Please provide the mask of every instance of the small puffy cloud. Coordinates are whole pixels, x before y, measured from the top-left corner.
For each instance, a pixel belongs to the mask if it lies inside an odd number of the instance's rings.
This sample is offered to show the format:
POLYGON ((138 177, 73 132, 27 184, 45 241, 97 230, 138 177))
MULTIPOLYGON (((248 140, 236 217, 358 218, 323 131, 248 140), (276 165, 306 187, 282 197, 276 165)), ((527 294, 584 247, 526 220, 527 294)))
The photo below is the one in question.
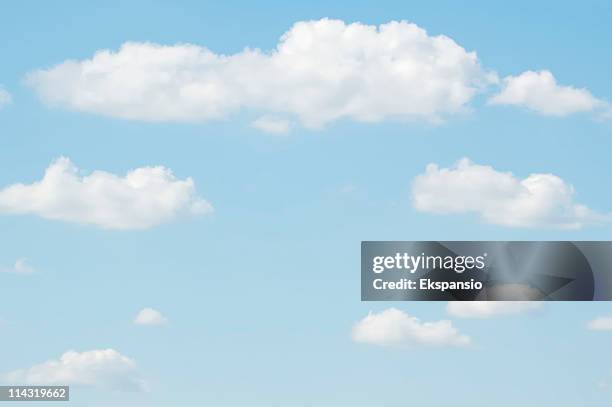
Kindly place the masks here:
POLYGON ((12 99, 11 94, 0 86, 0 109, 12 103, 12 99))
POLYGON ((168 323, 167 318, 160 312, 154 309, 150 308, 144 308, 137 314, 133 322, 138 325, 142 325, 155 326, 164 325, 168 323))
POLYGON ((212 206, 205 200, 197 196, 194 181, 190 178, 183 180, 176 179, 170 170, 162 166, 138 168, 130 171, 123 177, 102 171, 96 171, 86 176, 81 176, 78 170, 68 158, 62 157, 51 163, 41 180, 30 184, 15 184, 0 190, 0 214, 34 214, 45 218, 94 225, 107 229, 144 229, 170 221, 182 215, 195 214, 206 214, 212 212, 212 206))
POLYGON ((478 214, 485 222, 510 227, 522 227, 526 228, 539 227, 574 229, 611 220, 612 215, 598 213, 581 204, 574 202, 574 188, 559 177, 551 174, 531 174, 523 179, 519 179, 509 172, 500 172, 489 166, 475 164, 465 157, 452 168, 440 168, 435 164, 429 164, 424 174, 418 175, 414 180, 412 188, 412 198, 414 207, 420 211, 439 214, 468 213, 478 214))
POLYGON ((353 326, 352 337, 354 342, 386 346, 410 347, 417 346, 444 347, 463 347, 471 344, 471 339, 467 336, 463 335, 453 326, 451 321, 445 320, 433 322, 423 322, 395 308, 391 308, 378 313, 371 313, 353 326))
POLYGON ((591 330, 598 331, 612 331, 612 317, 600 317, 595 319, 588 322, 587 324, 587 328, 591 330))
POLYGON ((501 91, 489 99, 489 104, 500 105, 512 105, 525 107, 540 114, 548 116, 564 116, 576 113, 599 111, 605 116, 611 111, 608 103, 596 98, 587 90, 557 84, 556 79, 549 70, 536 71, 527 71, 518 76, 509 76, 503 79, 503 87, 501 91))
POLYGON ((4 376, 4 381, 17 385, 55 385, 88 386, 117 391, 142 391, 146 389, 146 384, 138 375, 135 362, 129 358, 112 349, 94 350, 82 352, 69 351, 65 353, 57 360, 51 360, 26 369, 18 370, 9 373, 4 376))
POLYGON ((275 134, 284 134, 288 133, 291 127, 291 123, 287 120, 274 117, 270 116, 263 116, 252 122, 251 126, 260 130, 266 133, 275 134))
MULTIPOLYGON (((150 121, 202 121, 223 118, 242 109, 269 114, 295 117, 305 126, 316 128, 338 119, 350 119, 362 122, 375 122, 388 119, 438 121, 449 115, 467 111, 470 100, 490 84, 498 82, 497 75, 482 70, 475 52, 469 52, 445 35, 431 36, 417 25, 403 21, 395 21, 377 26, 326 19, 297 22, 281 38, 275 49, 268 51, 249 48, 230 55, 218 54, 202 46, 188 44, 166 45, 135 42, 124 43, 118 51, 102 50, 85 60, 68 60, 50 68, 31 72, 26 80, 46 103, 74 110, 127 119, 150 121)), ((259 127, 266 130, 283 128, 279 123, 259 120, 259 127)))
POLYGON ((13 266, 5 267, 0 266, 0 273, 26 274, 30 274, 34 272, 34 268, 28 263, 26 259, 22 258, 17 260, 13 266))
POLYGON ((542 302, 520 301, 458 301, 456 302, 449 302, 447 306, 447 311, 451 316, 463 318, 485 319, 500 316, 516 315, 529 312, 541 308, 542 302))

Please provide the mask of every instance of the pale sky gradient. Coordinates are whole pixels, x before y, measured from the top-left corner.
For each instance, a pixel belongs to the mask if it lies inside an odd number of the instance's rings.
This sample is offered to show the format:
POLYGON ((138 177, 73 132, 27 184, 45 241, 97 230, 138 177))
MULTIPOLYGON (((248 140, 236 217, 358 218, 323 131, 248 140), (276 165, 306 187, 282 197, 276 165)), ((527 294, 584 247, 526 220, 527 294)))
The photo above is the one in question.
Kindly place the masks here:
MULTIPOLYGON (((577 4, 517 2, 505 7, 482 2, 295 2, 110 1, 91 3, 68 1, 49 3, 26 1, 3 5, 0 27, 0 241, 0 285, 0 376, 3 382, 42 383, 72 382, 71 407, 263 406, 367 407, 388 405, 498 407, 535 406, 605 406, 611 403, 612 359, 609 303, 565 303, 489 308, 483 306, 459 307, 441 303, 360 303, 360 241, 365 240, 608 240, 611 232, 612 193, 609 185, 612 121, 606 118, 612 96, 611 5, 600 0, 577 4), (478 182, 486 176, 509 187, 478 202, 454 201, 442 208, 414 207, 414 182, 427 168, 452 169, 466 156, 478 182), (504 217, 499 208, 518 203, 531 210, 504 217), (574 227, 556 227, 569 219, 574 227), (555 208, 552 219, 543 208, 555 208)), ((461 186, 452 172, 446 188, 422 188, 430 197, 461 186)))

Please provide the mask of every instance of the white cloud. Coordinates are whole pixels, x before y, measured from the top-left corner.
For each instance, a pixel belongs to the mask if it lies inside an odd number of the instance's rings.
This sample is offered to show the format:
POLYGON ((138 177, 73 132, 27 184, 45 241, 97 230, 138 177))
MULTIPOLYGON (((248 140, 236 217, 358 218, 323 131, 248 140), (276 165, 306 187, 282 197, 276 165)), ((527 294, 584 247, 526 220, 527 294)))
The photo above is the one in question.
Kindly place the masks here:
POLYGON ((451 321, 445 320, 433 322, 423 322, 395 308, 390 308, 377 314, 371 313, 354 326, 352 332, 352 338, 355 342, 372 344, 384 346, 439 346, 466 346, 471 344, 471 339, 467 336, 463 335, 453 326, 451 321))
POLYGON ((11 94, 0 86, 0 109, 12 103, 12 99, 11 94))
POLYGON ((274 134, 284 134, 288 133, 291 127, 290 121, 270 116, 262 116, 251 123, 251 126, 260 130, 267 133, 274 134))
POLYGON ((30 274, 34 272, 34 268, 28 263, 26 259, 22 258, 17 260, 13 266, 8 267, 4 267, 0 266, 0 273, 26 274, 30 274))
POLYGON ((150 43, 125 43, 118 51, 102 50, 87 60, 68 60, 49 69, 32 72, 27 77, 27 81, 45 102, 70 109, 121 118, 150 121, 202 121, 224 117, 241 109, 248 109, 259 112, 294 116, 306 126, 317 127, 341 118, 372 122, 388 119, 421 119, 438 121, 450 114, 465 112, 474 95, 497 81, 497 75, 481 70, 476 53, 467 51, 447 36, 430 36, 417 25, 402 21, 373 26, 357 23, 347 24, 339 20, 323 20, 297 22, 281 38, 276 48, 268 52, 249 48, 237 53, 228 55, 217 54, 201 46, 186 44, 167 46, 150 43))
POLYGON ((557 84, 556 79, 549 70, 536 71, 527 71, 517 76, 509 76, 504 78, 502 91, 489 99, 489 104, 523 106, 543 115, 552 116, 565 116, 574 113, 600 111, 604 116, 611 110, 608 103, 596 98, 587 90, 557 84))
POLYGON ((164 325, 168 323, 167 318, 163 314, 156 310, 151 308, 143 308, 137 315, 134 320, 134 324, 143 325, 155 326, 164 325))
POLYGON ((588 329, 598 331, 612 331, 612 317, 600 317, 590 321, 589 321, 587 325, 588 329))
POLYGON ((188 214, 205 214, 212 212, 212 205, 197 196, 193 179, 177 180, 169 169, 160 166, 138 168, 130 171, 123 177, 102 171, 95 171, 87 176, 80 176, 77 169, 68 158, 62 157, 53 162, 46 170, 42 180, 29 184, 15 184, 0 190, 0 214, 35 214, 45 218, 95 225, 108 229, 144 229, 172 220, 181 215, 188 214))
POLYGON ((485 319, 499 316, 516 315, 532 311, 541 308, 542 302, 522 301, 458 301, 456 302, 449 302, 447 306, 447 312, 454 317, 465 318, 485 319))
POLYGON ((420 211, 443 214, 454 213, 477 213, 485 222, 510 227, 544 227, 570 229, 577 229, 589 224, 600 223, 612 219, 612 215, 597 213, 585 206, 574 202, 574 189, 562 179, 552 174, 532 174, 523 179, 519 179, 509 172, 500 172, 489 166, 475 164, 465 157, 459 161, 454 168, 440 168, 435 164, 429 164, 426 168, 426 172, 417 176, 414 180, 412 188, 413 206, 420 211))
POLYGON ((82 352, 69 351, 65 353, 57 360, 50 360, 27 369, 17 370, 4 375, 4 380, 12 384, 27 385, 52 385, 89 386, 118 391, 141 391, 146 389, 146 384, 138 375, 135 362, 112 349, 94 350, 82 352))

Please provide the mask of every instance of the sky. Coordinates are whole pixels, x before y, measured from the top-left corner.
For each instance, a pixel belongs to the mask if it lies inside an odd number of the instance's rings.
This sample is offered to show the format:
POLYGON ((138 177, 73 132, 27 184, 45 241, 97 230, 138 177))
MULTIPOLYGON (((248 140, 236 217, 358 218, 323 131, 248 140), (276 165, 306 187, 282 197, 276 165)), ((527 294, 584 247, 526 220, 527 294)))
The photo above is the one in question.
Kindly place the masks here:
POLYGON ((612 307, 609 303, 479 304, 462 308, 442 302, 360 302, 360 241, 367 240, 608 240, 612 229, 612 193, 608 186, 612 125, 612 54, 608 52, 612 7, 606 2, 516 2, 510 7, 481 2, 279 2, 53 2, 21 1, 3 5, 0 28, 0 242, 0 380, 7 384, 70 384, 72 406, 344 406, 408 404, 422 406, 608 406, 612 400, 612 307))

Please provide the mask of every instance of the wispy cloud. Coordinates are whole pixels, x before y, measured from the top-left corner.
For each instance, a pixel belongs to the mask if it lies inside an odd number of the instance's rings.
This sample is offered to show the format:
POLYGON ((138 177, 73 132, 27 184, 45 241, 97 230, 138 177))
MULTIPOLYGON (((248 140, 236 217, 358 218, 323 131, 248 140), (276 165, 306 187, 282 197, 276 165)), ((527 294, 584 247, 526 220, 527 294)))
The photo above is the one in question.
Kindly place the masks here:
POLYGON ((378 313, 371 313, 354 325, 352 332, 352 338, 354 342, 385 346, 410 347, 418 346, 435 347, 463 347, 471 344, 471 338, 462 334, 453 326, 451 321, 445 320, 430 322, 424 322, 395 308, 391 308, 378 313))
POLYGON ((4 375, 4 380, 10 384, 29 385, 56 385, 89 386, 118 391, 141 391, 146 389, 146 383, 139 377, 135 362, 129 358, 112 349, 105 349, 80 352, 71 351, 65 352, 58 360, 52 360, 24 369, 14 371, 4 375))
POLYGON ((266 133, 273 134, 285 134, 289 132, 291 128, 291 122, 288 120, 276 117, 270 116, 262 116, 257 119, 251 123, 251 126, 260 130, 266 133))
POLYGON ((133 322, 138 325, 155 326, 166 325, 168 322, 167 318, 160 312, 154 309, 150 308, 144 308, 137 314, 133 322))
POLYGON ((87 176, 80 176, 77 168, 68 158, 62 157, 53 162, 47 169, 42 179, 31 184, 15 184, 0 190, 0 214, 34 214, 45 218, 94 225, 108 229, 144 229, 170 221, 181 215, 212 213, 212 206, 205 200, 197 196, 194 181, 190 178, 183 180, 176 179, 170 170, 162 166, 138 168, 130 171, 123 177, 103 171, 95 171, 87 176))
MULTIPOLYGON (((431 36, 417 25, 402 21, 395 21, 377 26, 326 19, 296 22, 281 38, 275 49, 268 52, 249 48, 231 55, 220 55, 202 46, 185 44, 167 46, 150 43, 126 42, 118 51, 102 50, 86 60, 68 60, 49 69, 34 71, 27 76, 27 81, 45 102, 69 109, 128 119, 150 121, 202 121, 223 118, 244 108, 270 115, 293 116, 305 126, 316 128, 338 119, 350 119, 362 122, 374 122, 389 119, 438 121, 446 116, 466 111, 471 100, 490 84, 497 82, 497 76, 481 68, 476 53, 467 51, 446 35, 431 36)), ((284 121, 260 119, 253 125, 267 132, 284 132, 287 125, 284 121)))
POLYGON ((587 328, 591 330, 598 331, 612 331, 612 316, 601 316, 603 317, 599 317, 592 320, 587 323, 587 328))
POLYGON ((12 103, 12 95, 1 86, 0 87, 0 109, 12 103))
POLYGON ((545 116, 565 116, 576 113, 591 112, 599 113, 601 117, 612 113, 612 108, 609 103, 595 97, 587 90, 558 84, 552 73, 546 69, 541 71, 527 71, 517 76, 509 76, 503 79, 503 87, 500 92, 489 99, 489 104, 500 105, 511 105, 524 107, 545 116))
POLYGON ((464 157, 452 168, 441 168, 433 163, 428 165, 425 172, 414 179, 412 190, 413 205, 418 211, 440 214, 463 213, 474 213, 480 216, 485 222, 510 227, 521 227, 526 228, 541 227, 565 229, 575 229, 612 220, 612 215, 598 213, 585 206, 574 201, 574 188, 559 177, 552 174, 531 174, 522 180, 509 172, 501 172, 489 166, 476 164, 464 157))
POLYGON ((449 302, 447 305, 447 312, 452 316, 462 318, 484 319, 502 316, 514 315, 526 313, 542 308, 542 302, 530 301, 459 301, 457 302, 449 302))
POLYGON ((10 266, 0 266, 0 273, 24 274, 30 274, 34 272, 34 268, 28 263, 27 259, 21 258, 15 261, 14 265, 10 266))

